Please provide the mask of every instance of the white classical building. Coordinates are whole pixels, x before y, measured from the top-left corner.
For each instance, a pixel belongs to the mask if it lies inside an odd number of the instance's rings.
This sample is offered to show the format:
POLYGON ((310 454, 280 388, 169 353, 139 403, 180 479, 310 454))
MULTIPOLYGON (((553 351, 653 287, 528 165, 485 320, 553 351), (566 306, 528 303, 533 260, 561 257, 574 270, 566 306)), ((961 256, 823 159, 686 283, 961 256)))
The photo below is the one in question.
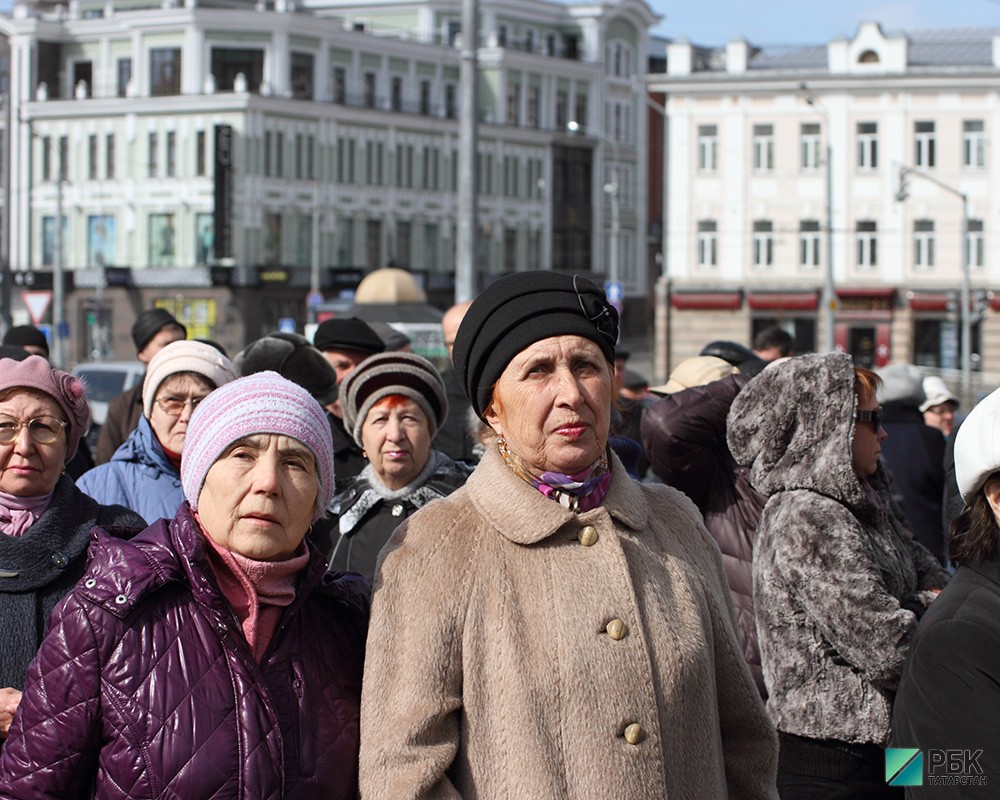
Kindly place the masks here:
POLYGON ((666 73, 648 76, 649 89, 667 94, 666 177, 664 256, 671 294, 671 360, 694 354, 710 339, 730 338, 746 342, 765 325, 780 324, 794 334, 801 350, 826 348, 825 331, 860 363, 879 366, 892 360, 941 368, 958 367, 960 320, 958 298, 966 262, 975 307, 972 343, 977 367, 1000 371, 1000 305, 989 290, 1000 283, 1000 160, 990 146, 1000 128, 1000 28, 886 32, 875 22, 863 22, 851 38, 839 38, 820 46, 766 51, 740 39, 713 50, 677 40, 668 45, 666 73), (821 299, 828 280, 837 296, 831 326, 827 326, 821 299))
MULTIPOLYGON (((109 0, 74 0, 67 5, 20 1, 0 23, 10 47, 8 240, 10 269, 18 285, 50 286, 53 272, 67 275, 68 362, 99 352, 129 356, 128 327, 136 310, 156 303, 172 309, 200 336, 213 336, 232 349, 288 320, 303 324, 307 291, 317 271, 326 298, 353 287, 365 271, 390 264, 411 268, 432 295, 445 304, 453 282, 457 204, 460 2, 354 3, 320 0, 197 0, 152 2, 109 0), (112 331, 107 342, 81 335, 94 331, 112 331)), ((537 267, 588 272, 604 280, 614 246, 619 276, 634 297, 646 294, 646 102, 638 76, 646 71, 649 28, 659 19, 643 0, 567 5, 549 0, 481 3, 479 106, 479 285, 498 274, 537 267)))

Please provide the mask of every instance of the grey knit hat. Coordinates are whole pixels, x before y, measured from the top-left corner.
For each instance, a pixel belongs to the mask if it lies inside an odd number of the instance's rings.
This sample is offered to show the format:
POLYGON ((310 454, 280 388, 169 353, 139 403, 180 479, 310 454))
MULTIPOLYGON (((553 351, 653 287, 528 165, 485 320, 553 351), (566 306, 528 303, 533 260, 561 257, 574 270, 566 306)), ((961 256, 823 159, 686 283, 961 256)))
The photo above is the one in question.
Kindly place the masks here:
POLYGON ((428 360, 416 354, 405 352, 387 352, 373 355, 364 360, 344 378, 341 387, 341 398, 346 428, 361 447, 361 430, 368 414, 374 405, 384 398, 393 395, 401 395, 416 402, 427 416, 431 427, 431 437, 439 429, 447 414, 446 389, 441 375, 428 360))

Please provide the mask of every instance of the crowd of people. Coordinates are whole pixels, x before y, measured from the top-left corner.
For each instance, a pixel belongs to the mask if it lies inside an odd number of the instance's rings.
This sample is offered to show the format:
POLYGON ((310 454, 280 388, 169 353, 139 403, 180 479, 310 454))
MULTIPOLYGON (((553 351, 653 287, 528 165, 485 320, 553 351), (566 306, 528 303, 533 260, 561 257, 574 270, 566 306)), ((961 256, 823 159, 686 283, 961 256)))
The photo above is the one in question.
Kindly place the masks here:
POLYGON ((906 797, 982 797, 1000 781, 1000 753, 991 752, 989 734, 1000 691, 1000 389, 957 420, 960 402, 941 378, 900 363, 872 372, 842 353, 796 355, 793 337, 778 327, 761 331, 751 345, 711 341, 656 387, 628 367, 615 308, 590 279, 542 271, 503 276, 441 319, 449 359, 438 365, 413 352, 403 332, 353 317, 327 318, 311 336, 272 332, 231 356, 212 340, 194 340, 161 308, 139 312, 131 332, 145 379, 113 401, 92 454, 84 438, 90 419, 84 383, 49 364, 46 337, 29 325, 9 329, 0 352, 0 602, 7 606, 0 643, 0 800, 19 798, 699 798, 863 799, 904 797, 885 760, 886 747, 980 750, 978 780, 907 786, 906 797))

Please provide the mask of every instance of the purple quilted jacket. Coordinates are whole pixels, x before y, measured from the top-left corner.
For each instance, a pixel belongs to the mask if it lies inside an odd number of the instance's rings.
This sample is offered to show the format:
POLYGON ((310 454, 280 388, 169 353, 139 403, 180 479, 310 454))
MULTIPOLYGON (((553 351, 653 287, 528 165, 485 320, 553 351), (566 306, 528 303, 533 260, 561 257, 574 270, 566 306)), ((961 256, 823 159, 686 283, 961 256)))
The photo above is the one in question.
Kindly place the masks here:
POLYGON ((25 692, 0 762, 0 798, 53 798, 265 800, 357 797, 360 689, 369 606, 368 584, 356 574, 329 575, 316 555, 300 580, 297 597, 284 613, 261 664, 256 664, 234 615, 216 587, 196 523, 185 502, 172 521, 160 520, 130 542, 99 537, 86 575, 54 611, 47 636, 29 670, 25 692))

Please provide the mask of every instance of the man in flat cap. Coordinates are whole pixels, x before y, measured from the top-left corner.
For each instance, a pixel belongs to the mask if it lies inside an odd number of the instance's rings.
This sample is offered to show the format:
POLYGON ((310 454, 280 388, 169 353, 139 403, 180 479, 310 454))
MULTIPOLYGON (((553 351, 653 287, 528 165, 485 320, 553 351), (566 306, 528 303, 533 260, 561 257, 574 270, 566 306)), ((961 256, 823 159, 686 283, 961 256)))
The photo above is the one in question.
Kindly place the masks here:
MULTIPOLYGON (((386 351, 386 346, 383 340, 367 322, 353 317, 335 317, 322 322, 315 331, 313 343, 328 361, 336 374, 336 380, 338 387, 355 367, 371 355, 386 351)), ((343 414, 338 401, 326 406, 331 415, 331 426, 335 452, 337 456, 335 480, 339 490, 364 469, 366 462, 362 450, 343 426, 343 414)))
MULTIPOLYGON (((106 463, 138 424, 143 412, 142 393, 142 380, 109 401, 106 420, 100 431, 96 447, 95 460, 98 464, 106 463)), ((131 335, 136 348, 136 358, 145 365, 166 345, 187 338, 186 328, 177 321, 173 315, 161 308, 143 310, 136 318, 131 329, 131 335)))

